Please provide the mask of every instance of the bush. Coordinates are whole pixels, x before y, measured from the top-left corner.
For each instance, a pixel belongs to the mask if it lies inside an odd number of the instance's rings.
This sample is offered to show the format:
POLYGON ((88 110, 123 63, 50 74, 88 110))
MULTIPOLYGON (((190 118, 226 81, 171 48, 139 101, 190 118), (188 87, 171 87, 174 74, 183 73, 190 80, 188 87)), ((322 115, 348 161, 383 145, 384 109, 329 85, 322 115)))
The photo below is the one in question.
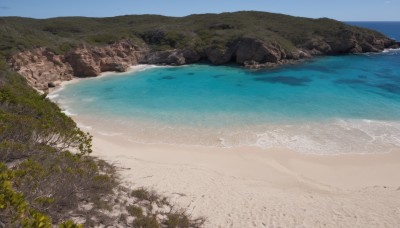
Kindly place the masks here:
POLYGON ((126 207, 126 209, 128 213, 136 218, 142 217, 143 215, 143 209, 141 207, 134 205, 130 205, 126 207))

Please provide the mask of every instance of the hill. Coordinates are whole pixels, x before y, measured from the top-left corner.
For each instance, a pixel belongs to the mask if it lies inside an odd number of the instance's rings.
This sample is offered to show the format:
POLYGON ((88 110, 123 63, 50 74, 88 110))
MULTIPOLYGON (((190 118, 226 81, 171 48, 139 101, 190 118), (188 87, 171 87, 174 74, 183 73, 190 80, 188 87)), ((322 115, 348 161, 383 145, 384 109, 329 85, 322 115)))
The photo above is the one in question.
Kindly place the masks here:
POLYGON ((313 19, 261 12, 245 11, 232 13, 191 15, 184 17, 168 17, 156 15, 137 15, 102 18, 69 17, 45 19, 35 19, 12 17, 0 17, 0 53, 14 69, 29 79, 30 84, 40 89, 46 89, 49 82, 67 80, 75 76, 95 76, 104 71, 125 71, 129 65, 140 63, 180 65, 202 61, 206 61, 215 64, 223 64, 234 62, 252 68, 271 66, 287 63, 317 55, 331 55, 368 52, 377 52, 389 47, 398 47, 397 43, 378 32, 345 24, 341 22, 325 18, 313 19), (57 74, 62 76, 55 78, 47 75, 50 68, 56 69, 57 74), (39 69, 36 61, 49 65, 44 69, 39 69), (46 75, 45 80, 39 80, 39 75, 46 75), (36 75, 28 75, 27 71, 39 73, 36 75), (40 60, 32 60, 33 56, 40 60))

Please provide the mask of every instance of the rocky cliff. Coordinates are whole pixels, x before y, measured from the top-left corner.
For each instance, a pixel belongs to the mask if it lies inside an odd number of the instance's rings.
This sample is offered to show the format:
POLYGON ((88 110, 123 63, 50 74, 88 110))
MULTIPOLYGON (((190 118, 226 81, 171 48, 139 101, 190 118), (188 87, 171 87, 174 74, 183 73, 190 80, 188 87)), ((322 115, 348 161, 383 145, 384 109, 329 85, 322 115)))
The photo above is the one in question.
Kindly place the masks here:
POLYGON ((352 26, 333 20, 324 18, 318 19, 301 18, 263 12, 243 12, 195 15, 179 18, 166 17, 154 15, 137 15, 108 18, 57 18, 40 20, 24 18, 0 18, 0 58, 4 55, 12 68, 28 79, 29 84, 38 89, 45 90, 73 77, 92 77, 106 71, 124 72, 129 66, 137 64, 156 64, 179 65, 195 63, 201 61, 216 65, 234 63, 250 68, 272 67, 319 55, 332 55, 381 51, 386 48, 398 48, 399 44, 375 31, 352 26))
POLYGON ((182 65, 199 62, 203 60, 216 65, 234 62, 249 68, 271 67, 318 55, 329 55, 351 53, 378 52, 386 48, 399 48, 398 42, 388 39, 378 39, 374 37, 365 37, 358 34, 344 33, 341 40, 327 40, 316 38, 291 51, 286 51, 278 44, 250 38, 239 39, 231 45, 224 48, 210 48, 199 51, 187 49, 178 49, 163 51, 153 51, 146 45, 137 45, 129 40, 122 40, 113 44, 101 47, 90 47, 86 45, 80 45, 63 55, 57 55, 49 49, 43 47, 28 51, 20 52, 11 56, 8 61, 11 67, 25 77, 31 86, 44 91, 51 87, 57 86, 62 81, 70 80, 74 77, 94 77, 105 71, 125 72, 131 65, 142 64, 182 65))
POLYGON ((11 67, 26 78, 29 84, 35 88, 41 90, 46 90, 50 87, 54 87, 62 81, 66 81, 70 80, 74 77, 91 77, 99 75, 102 72, 110 71, 123 72, 127 70, 131 65, 135 65, 144 60, 147 55, 148 51, 147 47, 138 46, 128 40, 122 40, 111 45, 100 47, 89 47, 85 45, 80 45, 64 55, 57 55, 52 51, 46 48, 38 48, 33 50, 20 52, 11 56, 8 61, 11 67))

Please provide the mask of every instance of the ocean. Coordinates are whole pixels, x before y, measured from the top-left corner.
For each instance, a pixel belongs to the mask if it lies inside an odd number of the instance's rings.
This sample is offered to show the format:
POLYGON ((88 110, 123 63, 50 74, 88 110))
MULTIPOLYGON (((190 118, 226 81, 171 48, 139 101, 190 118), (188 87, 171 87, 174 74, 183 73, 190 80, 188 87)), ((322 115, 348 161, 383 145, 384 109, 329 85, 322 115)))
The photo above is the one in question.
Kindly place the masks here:
MULTIPOLYGON (((400 50, 387 50, 382 53, 325 57, 319 58, 293 66, 287 66, 271 70, 247 70, 237 66, 214 66, 199 64, 177 67, 139 66, 134 72, 80 80, 78 83, 69 84, 49 96, 61 105, 68 114, 75 115, 82 127, 90 127, 101 134, 113 135, 137 142, 227 147, 240 146, 256 146, 264 148, 282 147, 305 153, 320 154, 383 153, 400 149, 400 50)), ((347 22, 354 25, 380 30, 389 36, 400 40, 400 23, 390 22, 347 22)))

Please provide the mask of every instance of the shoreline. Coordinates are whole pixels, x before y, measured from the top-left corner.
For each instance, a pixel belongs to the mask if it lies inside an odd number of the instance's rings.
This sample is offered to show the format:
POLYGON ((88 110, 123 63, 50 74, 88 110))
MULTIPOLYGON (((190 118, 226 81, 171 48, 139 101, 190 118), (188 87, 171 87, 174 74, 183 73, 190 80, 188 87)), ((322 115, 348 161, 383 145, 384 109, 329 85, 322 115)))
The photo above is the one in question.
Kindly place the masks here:
POLYGON ((119 77, 151 68, 163 68, 176 66, 160 66, 143 64, 130 67, 129 71, 120 73, 116 72, 104 72, 99 77, 83 78, 78 78, 63 83, 47 96, 59 105, 67 115, 74 116, 79 119, 78 123, 82 128, 96 126, 97 131, 105 135, 116 134, 135 142, 152 145, 161 143, 165 145, 181 145, 210 148, 233 148, 243 146, 250 146, 264 149, 284 147, 305 154, 312 154, 321 156, 337 156, 351 154, 359 154, 364 155, 377 153, 381 154, 400 149, 400 141, 392 141, 397 138, 396 133, 400 126, 399 121, 364 119, 340 118, 312 121, 297 121, 283 124, 277 123, 234 125, 230 126, 195 128, 177 125, 177 127, 165 122, 155 122, 142 118, 130 119, 124 115, 120 118, 115 116, 115 122, 108 123, 107 118, 114 118, 110 116, 82 115, 76 116, 74 110, 62 105, 62 99, 58 100, 58 91, 62 90, 64 86, 86 80, 93 80, 111 76, 119 77), (329 131, 346 133, 342 136, 337 136, 329 131), (107 129, 119 129, 110 133, 107 129), (386 136, 381 133, 386 131, 386 136), (324 137, 319 139, 319 134, 324 137), (357 139, 352 139, 353 135, 357 139))
MULTIPOLYGON (((193 216, 203 216, 207 218, 206 227, 362 227, 394 227, 400 223, 398 208, 400 202, 400 151, 389 152, 380 154, 338 154, 334 156, 307 154, 279 148, 262 149, 254 146, 220 147, 211 147, 179 145, 134 143, 119 135, 102 135, 96 129, 99 123, 85 121, 78 115, 71 118, 78 124, 92 127, 84 129, 93 135, 93 155, 118 166, 122 181, 128 185, 153 189, 170 198, 173 203, 190 211, 193 216)), ((115 73, 107 73, 103 76, 112 75, 115 73)))
POLYGON ((281 226, 285 227, 302 226, 311 227, 320 226, 322 221, 328 227, 376 227, 390 224, 394 226, 400 223, 400 217, 394 215, 400 203, 400 151, 383 154, 332 156, 307 155, 287 150, 274 148, 266 150, 253 147, 219 148, 209 148, 188 146, 144 144, 130 142, 118 136, 105 136, 92 131, 94 138, 93 145, 94 155, 119 166, 122 180, 133 186, 143 186, 164 194, 181 207, 186 208, 196 216, 204 216, 208 218, 206 227, 272 227, 281 226))
POLYGON ((107 77, 115 75, 120 76, 148 69, 149 68, 156 67, 160 67, 156 65, 146 64, 137 64, 139 65, 134 65, 130 66, 128 70, 124 72, 116 72, 112 71, 102 72, 100 75, 92 77, 75 77, 71 80, 67 81, 61 81, 59 85, 53 88, 49 88, 48 96, 61 90, 67 85, 77 83, 80 81, 85 80, 100 78, 107 77))
MULTIPOLYGON (((129 74, 137 71, 141 71, 149 68, 156 67, 182 67, 189 66, 195 64, 203 64, 200 62, 196 63, 192 63, 183 65, 168 65, 146 64, 139 64, 130 66, 128 70, 124 72, 109 71, 103 72, 96 76, 90 77, 75 77, 71 80, 67 81, 61 81, 59 85, 53 88, 49 88, 48 94, 54 93, 59 89, 66 85, 79 81, 83 79, 90 79, 97 78, 114 75, 120 75, 129 74)), ((294 61, 295 62, 289 62, 285 64, 277 65, 272 67, 256 68, 248 68, 242 65, 235 63, 232 65, 236 67, 241 67, 244 69, 254 71, 260 70, 275 69, 279 67, 287 67, 299 65, 304 64, 310 61, 315 61, 320 58, 331 57, 333 55, 326 55, 318 56, 318 55, 311 58, 306 58, 294 61)), ((400 52, 400 48, 386 48, 380 52, 369 52, 354 54, 355 56, 360 55, 366 55, 368 56, 373 54, 376 55, 388 53, 395 53, 400 52)), ((32 87, 40 93, 44 93, 44 91, 32 87)), ((214 65, 210 63, 204 63, 211 66, 217 66, 219 65, 214 65)), ((224 64, 228 66, 232 64, 224 64)))

